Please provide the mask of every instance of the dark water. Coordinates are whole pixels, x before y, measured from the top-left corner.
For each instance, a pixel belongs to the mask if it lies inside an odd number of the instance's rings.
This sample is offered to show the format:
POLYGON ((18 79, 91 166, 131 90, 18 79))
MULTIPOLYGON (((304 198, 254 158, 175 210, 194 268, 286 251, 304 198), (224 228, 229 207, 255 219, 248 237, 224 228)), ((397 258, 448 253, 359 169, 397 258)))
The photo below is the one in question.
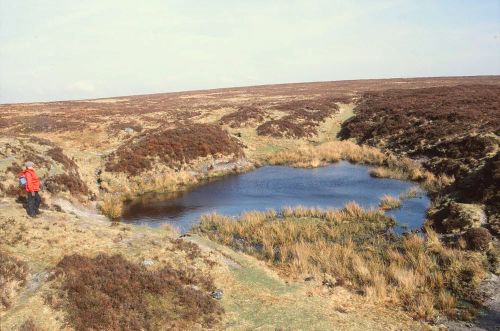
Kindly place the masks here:
MULTIPOLYGON (((156 227, 167 222, 184 232, 197 223, 200 216, 205 213, 216 212, 227 215, 237 215, 244 211, 274 209, 279 210, 284 206, 300 205, 325 208, 338 208, 350 201, 354 201, 366 208, 377 207, 380 199, 384 194, 397 196, 414 186, 414 183, 390 179, 376 179, 369 176, 369 167, 341 162, 321 168, 305 169, 276 166, 267 166, 245 174, 227 176, 223 178, 175 195, 153 195, 141 197, 127 205, 122 221, 156 227)), ((406 225, 410 229, 420 228, 425 216, 425 212, 429 205, 429 200, 425 195, 417 198, 404 201, 401 208, 386 213, 395 218, 400 225, 406 225)))

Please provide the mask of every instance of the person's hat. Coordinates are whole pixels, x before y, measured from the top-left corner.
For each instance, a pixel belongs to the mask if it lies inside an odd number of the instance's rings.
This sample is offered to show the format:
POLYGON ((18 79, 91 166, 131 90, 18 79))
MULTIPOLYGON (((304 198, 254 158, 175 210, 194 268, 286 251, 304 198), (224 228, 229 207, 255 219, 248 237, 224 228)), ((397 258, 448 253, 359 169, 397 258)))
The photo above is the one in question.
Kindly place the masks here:
POLYGON ((32 168, 34 167, 34 163, 30 161, 27 161, 25 164, 26 167, 28 168, 32 168))

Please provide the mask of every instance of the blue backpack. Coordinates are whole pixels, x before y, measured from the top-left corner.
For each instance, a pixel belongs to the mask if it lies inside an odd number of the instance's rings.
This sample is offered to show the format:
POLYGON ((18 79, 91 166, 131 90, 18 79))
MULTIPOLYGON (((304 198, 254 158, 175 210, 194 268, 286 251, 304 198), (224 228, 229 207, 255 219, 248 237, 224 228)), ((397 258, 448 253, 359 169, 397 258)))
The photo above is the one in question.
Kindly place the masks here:
POLYGON ((27 183, 26 178, 24 175, 22 175, 18 178, 19 182, 19 186, 24 187, 26 184, 27 183))

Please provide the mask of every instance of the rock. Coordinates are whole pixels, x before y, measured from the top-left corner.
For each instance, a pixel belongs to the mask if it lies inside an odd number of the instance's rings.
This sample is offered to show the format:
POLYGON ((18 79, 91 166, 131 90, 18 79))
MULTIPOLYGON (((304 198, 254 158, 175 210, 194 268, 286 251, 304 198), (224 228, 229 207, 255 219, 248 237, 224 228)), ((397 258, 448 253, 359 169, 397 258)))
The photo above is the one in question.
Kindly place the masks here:
POLYGON ((223 291, 221 289, 217 289, 213 291, 211 295, 212 297, 213 298, 217 300, 221 300, 223 297, 223 291))
POLYGON ((148 259, 149 260, 144 260, 142 263, 145 267, 149 267, 153 265, 154 263, 153 261, 148 259))
POLYGON ((309 276, 305 278, 304 279, 305 282, 310 282, 314 280, 315 278, 313 276, 309 276))
POLYGON ((474 228, 467 230, 463 237, 467 244, 467 249, 478 250, 483 251, 488 249, 492 240, 492 236, 487 229, 483 228, 474 228))
POLYGON ((448 217, 442 221, 442 225, 446 233, 454 233, 461 232, 468 229, 481 227, 479 226, 486 221, 486 216, 483 209, 480 205, 451 202, 448 207, 448 217))
POLYGON ((128 127, 124 129, 125 133, 131 134, 135 132, 135 130, 129 127, 128 127))

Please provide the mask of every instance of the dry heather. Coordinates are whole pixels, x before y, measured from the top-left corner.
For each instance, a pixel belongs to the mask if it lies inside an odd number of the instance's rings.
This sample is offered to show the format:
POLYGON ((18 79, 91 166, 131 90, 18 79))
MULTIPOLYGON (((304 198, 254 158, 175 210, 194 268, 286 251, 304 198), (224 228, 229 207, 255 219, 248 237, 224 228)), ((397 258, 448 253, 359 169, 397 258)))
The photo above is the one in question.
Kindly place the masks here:
MULTIPOLYGON (((481 203, 486 205, 490 230, 494 233, 500 233, 500 183, 497 179, 500 168, 499 136, 500 132, 500 86, 474 84, 451 87, 436 87, 413 89, 398 89, 365 93, 361 98, 355 110, 355 116, 344 123, 340 136, 344 138, 355 138, 358 142, 384 148, 401 154, 422 158, 424 167, 434 173, 444 173, 456 179, 455 185, 450 188, 450 199, 466 203, 481 203)), ((441 209, 449 208, 444 204, 441 209)))
POLYGON ((164 164, 174 168, 178 168, 184 164, 209 155, 228 155, 241 156, 243 153, 239 141, 231 137, 218 126, 209 124, 187 124, 178 128, 159 131, 147 132, 133 141, 127 142, 118 148, 110 157, 106 165, 106 170, 113 172, 122 172, 132 175, 136 175, 146 170, 150 170, 155 160, 158 159, 164 164))
POLYGON ((57 297, 47 298, 57 308, 62 308, 68 312, 68 323, 78 330, 147 330, 188 329, 199 323, 205 328, 212 327, 217 324, 223 311, 219 304, 211 298, 210 293, 214 288, 212 280, 203 277, 194 270, 178 270, 169 265, 158 270, 149 270, 142 266, 129 262, 120 255, 99 255, 93 259, 79 255, 71 255, 63 258, 57 265, 55 270, 57 297))
POLYGON ((195 245, 182 240, 169 228, 153 230, 121 225, 111 225, 105 221, 78 217, 63 212, 45 211, 40 218, 27 220, 17 208, 0 209, 0 251, 7 251, 16 259, 0 254, 0 282, 2 294, 7 293, 10 309, 1 311, 2 329, 15 330, 30 316, 33 320, 26 323, 26 327, 33 325, 42 330, 64 329, 66 323, 77 330, 87 330, 194 329, 200 325, 217 329, 222 311, 218 303, 209 296, 214 288, 211 271, 216 262, 195 245), (27 268, 19 260, 28 261, 32 275, 26 283, 27 268), (56 277, 50 277, 54 270, 56 277))
POLYGON ((322 210, 314 208, 284 208, 279 214, 274 211, 245 213, 237 220, 215 214, 202 216, 201 224, 194 230, 211 239, 262 259, 286 277, 299 277, 314 276, 323 278, 323 283, 332 286, 344 286, 363 293, 369 300, 392 302, 400 305, 417 318, 429 319, 441 313, 467 319, 476 311, 463 302, 477 304, 476 290, 484 277, 486 264, 482 254, 448 248, 441 244, 435 232, 428 230, 426 240, 415 233, 400 237, 389 232, 395 221, 377 211, 367 211, 352 203, 340 210, 322 210))
POLYGON ((232 128, 238 128, 248 126, 253 124, 262 122, 267 115, 267 113, 261 109, 255 106, 240 106, 237 111, 227 114, 221 117, 220 123, 228 125, 232 128))
POLYGON ((278 119, 270 120, 258 126, 256 129, 257 134, 261 136, 269 136, 277 138, 300 138, 312 136, 317 134, 317 127, 329 117, 338 112, 339 106, 335 103, 339 101, 334 98, 317 98, 315 99, 297 100, 281 104, 274 108, 278 110, 284 111, 288 114, 278 119))
POLYGON ((1 250, 0 251, 0 313, 11 307, 12 299, 21 287, 25 285, 26 280, 28 273, 28 268, 27 264, 1 250))

